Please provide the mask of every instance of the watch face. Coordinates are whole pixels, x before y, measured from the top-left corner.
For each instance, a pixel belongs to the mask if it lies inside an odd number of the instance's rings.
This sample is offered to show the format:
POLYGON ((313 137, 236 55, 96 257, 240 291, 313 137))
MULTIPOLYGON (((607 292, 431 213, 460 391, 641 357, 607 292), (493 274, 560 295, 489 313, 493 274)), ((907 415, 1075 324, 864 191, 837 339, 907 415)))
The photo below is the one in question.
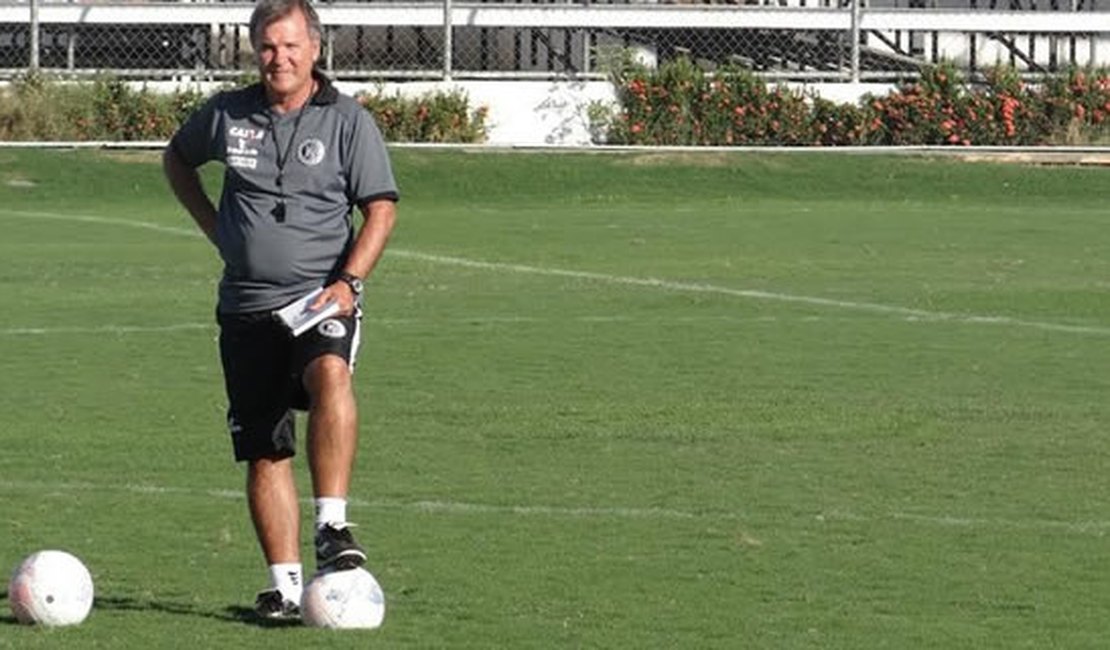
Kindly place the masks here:
POLYGON ((348 285, 351 290, 356 294, 361 294, 363 287, 363 281, 359 278, 353 275, 345 274, 341 277, 348 285))

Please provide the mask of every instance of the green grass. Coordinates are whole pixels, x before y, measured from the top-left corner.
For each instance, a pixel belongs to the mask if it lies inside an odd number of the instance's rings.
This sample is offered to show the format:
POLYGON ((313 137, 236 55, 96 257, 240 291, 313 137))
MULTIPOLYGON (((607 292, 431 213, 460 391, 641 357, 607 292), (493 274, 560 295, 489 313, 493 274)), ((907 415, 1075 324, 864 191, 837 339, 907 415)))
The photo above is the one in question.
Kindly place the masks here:
POLYGON ((97 604, 87 623, 67 630, 18 627, 0 604, 0 648, 273 647, 941 648, 1097 648, 1105 644, 1110 507, 1105 436, 1110 359, 1110 242, 1105 235, 1107 170, 970 163, 947 159, 816 154, 536 154, 397 150, 393 158, 403 197, 395 239, 370 285, 358 382, 363 437, 350 510, 388 600, 386 625, 371 634, 261 628, 244 621, 244 611, 266 580, 223 425, 224 401, 212 321, 217 258, 167 193, 154 155, 0 150, 0 471, 0 568, 40 548, 65 547, 85 559, 96 580, 97 604))

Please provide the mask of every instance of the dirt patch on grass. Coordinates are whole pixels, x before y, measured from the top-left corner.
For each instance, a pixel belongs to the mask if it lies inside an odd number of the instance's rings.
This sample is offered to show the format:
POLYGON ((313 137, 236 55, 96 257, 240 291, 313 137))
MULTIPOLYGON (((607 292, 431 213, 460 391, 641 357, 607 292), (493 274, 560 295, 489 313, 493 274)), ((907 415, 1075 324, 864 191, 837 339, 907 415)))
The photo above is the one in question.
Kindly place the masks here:
POLYGON ((1110 166, 1110 150, 1104 151, 1053 151, 989 152, 969 152, 961 157, 970 162, 1000 162, 1033 165, 1093 166, 1110 166))
POLYGON ((38 184, 36 182, 26 177, 18 175, 9 175, 3 177, 3 184, 9 187, 16 188, 29 188, 34 187, 38 184))
POLYGON ((620 162, 626 164, 634 166, 667 166, 676 165, 700 167, 723 167, 736 164, 738 158, 735 153, 723 152, 661 152, 636 154, 620 158, 620 162))
POLYGON ((143 164, 160 163, 164 152, 160 149, 156 150, 143 150, 106 150, 99 152, 99 156, 103 157, 116 162, 136 164, 143 164))

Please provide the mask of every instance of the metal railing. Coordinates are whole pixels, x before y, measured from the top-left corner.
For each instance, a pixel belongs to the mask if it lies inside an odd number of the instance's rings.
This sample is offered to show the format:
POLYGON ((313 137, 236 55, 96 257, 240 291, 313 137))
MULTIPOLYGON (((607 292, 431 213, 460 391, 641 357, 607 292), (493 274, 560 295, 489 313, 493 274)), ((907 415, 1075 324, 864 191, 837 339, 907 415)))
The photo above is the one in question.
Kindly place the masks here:
MULTIPOLYGON (((603 52, 624 49, 649 66, 681 55, 695 59, 708 68, 734 63, 778 79, 845 81, 887 80, 914 76, 922 65, 948 60, 972 72, 1001 63, 1032 74, 1079 66, 1101 66, 1110 63, 1110 14, 1089 0, 1000 0, 889 0, 864 4, 834 0, 777 0, 759 3, 621 2, 386 1, 317 4, 326 31, 322 64, 338 79, 587 79, 604 77, 603 52)), ((148 79, 221 79, 237 76, 254 69, 246 27, 253 4, 237 2, 31 2, 0 2, 0 78, 11 78, 33 70, 77 76, 109 71, 119 76, 148 79)))

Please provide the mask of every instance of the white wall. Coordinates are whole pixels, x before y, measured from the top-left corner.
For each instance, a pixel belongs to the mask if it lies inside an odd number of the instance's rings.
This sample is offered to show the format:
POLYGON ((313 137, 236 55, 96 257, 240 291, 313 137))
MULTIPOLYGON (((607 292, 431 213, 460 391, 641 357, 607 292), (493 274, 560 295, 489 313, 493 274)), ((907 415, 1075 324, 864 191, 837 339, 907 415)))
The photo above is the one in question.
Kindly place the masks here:
MULTIPOLYGON (((578 146, 591 144, 587 107, 592 102, 615 103, 615 96, 611 83, 598 81, 468 81, 450 82, 436 81, 377 84, 372 83, 339 81, 335 86, 349 96, 364 92, 381 92, 387 96, 402 95, 408 99, 434 93, 458 90, 466 95, 472 110, 487 106, 488 143, 501 146, 578 146)), ((149 89, 168 93, 179 87, 194 87, 205 93, 214 91, 219 84, 199 83, 158 82, 147 84, 149 89)))
MULTIPOLYGON (((400 94, 406 97, 416 97, 436 91, 461 90, 468 98, 472 110, 485 105, 488 109, 489 144, 506 146, 570 146, 590 144, 589 123, 586 107, 593 101, 612 103, 615 97, 611 84, 603 82, 503 81, 468 81, 464 82, 414 82, 384 85, 383 92, 388 95, 400 94)), ((340 89, 351 94, 368 88, 365 84, 340 83, 340 89)))
MULTIPOLYGON (((387 95, 400 94, 407 97, 414 97, 440 90, 457 89, 467 94, 471 107, 488 106, 489 144, 505 146, 578 146, 591 144, 587 109, 591 102, 615 103, 615 93, 611 83, 599 81, 582 82, 568 81, 468 81, 464 82, 414 82, 384 85, 383 90, 387 95)), ((884 94, 891 89, 889 84, 824 83, 807 85, 791 84, 793 88, 806 92, 812 92, 839 103, 856 103, 864 93, 884 94)), ((365 84, 339 82, 338 87, 351 95, 372 87, 365 84)))

